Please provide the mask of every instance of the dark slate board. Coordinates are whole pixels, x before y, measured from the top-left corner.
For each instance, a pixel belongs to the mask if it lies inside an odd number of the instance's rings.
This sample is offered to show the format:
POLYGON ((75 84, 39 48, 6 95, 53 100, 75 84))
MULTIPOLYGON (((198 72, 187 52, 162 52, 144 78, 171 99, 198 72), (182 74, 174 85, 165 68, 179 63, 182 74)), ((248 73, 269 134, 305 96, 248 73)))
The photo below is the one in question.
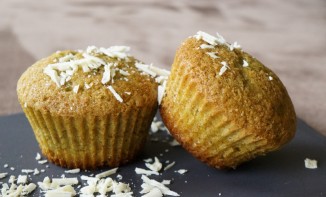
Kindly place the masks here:
MULTIPOLYGON (((171 140, 169 136, 163 132, 152 135, 150 139, 160 139, 157 141, 148 140, 147 144, 143 152, 138 159, 130 164, 120 167, 118 173, 123 177, 121 181, 129 183, 134 192, 134 196, 140 196, 141 185, 142 181, 140 175, 136 175, 134 171, 135 167, 140 167, 145 168, 143 160, 152 157, 157 156, 162 162, 169 161, 175 161, 176 163, 172 168, 164 172, 159 176, 153 175, 149 177, 159 181, 166 179, 173 180, 169 188, 177 192, 182 196, 197 196, 214 197, 221 196, 225 197, 240 196, 244 197, 279 196, 326 196, 326 137, 315 131, 301 120, 298 120, 298 125, 297 134, 290 144, 286 145, 282 150, 268 154, 267 156, 257 158, 240 166, 236 170, 224 171, 211 168, 197 160, 179 146, 175 147, 170 146, 167 141, 171 140), (306 169, 304 165, 304 158, 318 159, 318 169, 306 169), (183 175, 174 172, 180 169, 188 169, 187 173, 183 175)), ((63 174, 65 169, 48 163, 49 168, 45 168, 45 165, 38 164, 35 159, 36 153, 40 151, 30 126, 27 120, 23 114, 19 114, 10 116, 0 117, 0 172, 7 172, 11 175, 15 175, 22 174, 20 169, 45 169, 45 172, 35 176, 31 175, 32 182, 42 181, 45 176, 55 177, 59 177, 63 174), (8 168, 4 168, 4 163, 14 168, 14 172, 8 168)), ((110 168, 104 168, 99 170, 91 172, 82 172, 78 174, 67 174, 66 177, 75 177, 83 174, 87 175, 99 173, 110 168)), ((40 196, 39 188, 31 196, 40 196)), ((7 182, 9 177, 0 180, 0 182, 7 182)), ((114 178, 118 175, 111 175, 114 178)))

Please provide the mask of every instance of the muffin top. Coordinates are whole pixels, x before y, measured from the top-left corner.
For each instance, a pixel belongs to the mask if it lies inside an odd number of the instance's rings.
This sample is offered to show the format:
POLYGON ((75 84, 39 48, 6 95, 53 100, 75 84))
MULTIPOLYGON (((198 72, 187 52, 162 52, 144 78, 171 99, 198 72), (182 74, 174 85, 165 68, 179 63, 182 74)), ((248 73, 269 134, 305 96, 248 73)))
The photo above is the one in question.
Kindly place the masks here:
POLYGON ((158 97, 157 86, 165 81, 169 73, 168 71, 144 64, 128 54, 130 48, 125 46, 115 46, 108 48, 99 48, 92 46, 83 51, 81 50, 75 51, 71 50, 63 51, 59 51, 46 58, 42 59, 34 64, 25 71, 20 78, 17 85, 18 98, 21 104, 25 107, 31 107, 44 112, 69 116, 72 115, 84 114, 103 115, 109 113, 116 113, 125 111, 131 108, 136 108, 156 105, 158 97))
POLYGON ((267 139, 273 139, 271 143, 282 144, 294 136, 296 118, 294 108, 286 89, 278 77, 273 72, 252 56, 242 50, 236 42, 232 44, 227 43, 223 37, 218 34, 215 37, 204 32, 199 32, 194 36, 190 37, 183 42, 176 54, 172 68, 170 77, 168 81, 166 94, 163 99, 164 109, 167 112, 172 109, 172 105, 183 105, 172 95, 177 95, 176 89, 170 89, 169 84, 182 73, 186 73, 186 77, 190 84, 193 84, 192 90, 200 93, 205 100, 213 106, 215 111, 221 112, 228 120, 233 122, 237 128, 245 128, 247 132, 261 137, 267 139))

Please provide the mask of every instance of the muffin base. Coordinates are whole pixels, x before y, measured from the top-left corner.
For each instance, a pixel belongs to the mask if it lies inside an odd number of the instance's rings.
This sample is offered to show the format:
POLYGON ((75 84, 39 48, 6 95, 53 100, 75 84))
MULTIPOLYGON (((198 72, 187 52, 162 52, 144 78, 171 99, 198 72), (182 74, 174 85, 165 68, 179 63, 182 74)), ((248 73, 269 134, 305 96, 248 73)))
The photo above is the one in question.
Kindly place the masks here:
POLYGON ((71 117, 56 115, 52 115, 48 112, 44 112, 27 107, 24 111, 31 125, 42 152, 50 161, 60 166, 68 168, 94 169, 103 166, 117 167, 134 159, 141 150, 145 143, 151 122, 155 114, 155 110, 141 109, 136 109, 116 114, 109 114, 102 116, 91 116, 93 115, 71 117))

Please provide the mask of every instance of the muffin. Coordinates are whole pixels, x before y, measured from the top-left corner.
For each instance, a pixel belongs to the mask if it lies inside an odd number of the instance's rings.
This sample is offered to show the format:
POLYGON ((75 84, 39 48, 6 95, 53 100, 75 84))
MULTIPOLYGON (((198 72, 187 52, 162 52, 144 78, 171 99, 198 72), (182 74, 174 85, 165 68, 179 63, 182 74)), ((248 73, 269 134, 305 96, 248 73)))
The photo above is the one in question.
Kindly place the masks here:
POLYGON ((236 42, 232 44, 227 43, 218 33, 216 37, 203 32, 199 32, 194 36, 186 39, 177 52, 172 67, 171 74, 168 79, 165 92, 160 107, 160 112, 163 120, 172 135, 184 148, 197 158, 211 166, 218 168, 233 168, 246 161, 280 148, 294 137, 296 129, 296 117, 293 105, 285 87, 277 76, 269 69, 256 59, 242 50, 236 42))
POLYGON ((18 99, 31 125, 42 152, 50 161, 60 166, 70 168, 93 169, 102 166, 108 166, 115 167, 131 161, 141 150, 146 140, 151 122, 157 110, 158 101, 157 90, 159 84, 157 79, 163 72, 151 65, 144 64, 128 54, 130 47, 120 46, 115 46, 108 48, 99 48, 92 46, 83 51, 76 51, 70 50, 57 52, 37 62, 26 70, 19 79, 17 86, 18 99))

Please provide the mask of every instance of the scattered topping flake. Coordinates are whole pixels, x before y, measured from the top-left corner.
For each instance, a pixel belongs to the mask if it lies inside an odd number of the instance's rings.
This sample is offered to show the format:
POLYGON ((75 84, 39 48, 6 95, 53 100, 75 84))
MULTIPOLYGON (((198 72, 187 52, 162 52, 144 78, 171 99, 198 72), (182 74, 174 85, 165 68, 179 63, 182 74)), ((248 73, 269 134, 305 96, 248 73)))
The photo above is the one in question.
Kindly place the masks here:
POLYGON ((306 168, 311 169, 317 169, 318 168, 317 164, 317 160, 307 158, 304 160, 305 166, 306 168))
POLYGON ((121 59, 127 59, 128 55, 129 56, 128 52, 130 51, 130 47, 126 46, 114 46, 107 48, 102 48, 104 47, 99 48, 98 51, 110 57, 115 57, 121 59))
POLYGON ((81 172, 80 171, 80 169, 79 168, 75 168, 77 169, 66 170, 65 173, 69 173, 73 174, 81 172))
POLYGON ((242 47, 236 42, 235 42, 229 46, 230 50, 233 51, 233 49, 237 49, 242 47))
POLYGON ((159 172, 162 168, 162 164, 156 156, 154 159, 154 163, 150 164, 151 163, 145 163, 145 166, 151 170, 154 171, 159 172))
POLYGON ((10 166, 8 164, 4 164, 4 168, 8 168, 10 166))
POLYGON ((53 178, 52 180, 52 184, 57 185, 73 185, 78 184, 78 179, 76 178, 53 178))
POLYGON ((220 42, 218 43, 222 44, 226 43, 226 41, 222 35, 220 35, 217 31, 216 33, 216 39, 220 42))
POLYGON ((152 174, 157 175, 158 175, 160 174, 156 171, 148 170, 141 168, 136 167, 135 170, 136 174, 143 174, 149 176, 150 175, 154 175, 152 174))
POLYGON ((95 177, 91 177, 82 175, 81 178, 81 180, 83 180, 87 181, 88 184, 96 184, 99 180, 99 179, 95 177))
POLYGON ((169 141, 170 146, 180 146, 180 144, 177 140, 173 139, 170 143, 169 141))
POLYGON ((224 62, 224 61, 220 63, 223 65, 220 70, 219 73, 220 76, 224 74, 223 73, 228 69, 226 68, 229 68, 226 62, 224 62))
POLYGON ((151 130, 154 134, 155 133, 160 130, 165 130, 165 127, 162 121, 158 121, 154 119, 151 124, 151 130))
POLYGON ((164 171, 165 171, 171 168, 175 165, 175 162, 173 162, 164 167, 164 171))
POLYGON ((14 167, 10 167, 10 170, 13 171, 16 169, 14 167))
POLYGON ((250 66, 249 65, 247 61, 245 60, 243 60, 243 65, 241 66, 246 67, 250 66))
POLYGON ((101 82, 103 84, 105 84, 109 82, 111 78, 111 67, 114 65, 111 63, 108 64, 104 66, 104 71, 103 76, 101 82))
POLYGON ((36 168, 35 167, 33 175, 37 175, 40 174, 40 171, 36 168))
POLYGON ((137 62, 135 64, 136 68, 137 68, 141 71, 146 73, 147 74, 151 75, 152 77, 156 77, 157 73, 152 70, 151 68, 153 67, 152 65, 148 65, 137 62))
POLYGON ((151 179, 144 175, 141 176, 143 177, 141 177, 144 183, 140 186, 143 188, 141 192, 139 193, 144 194, 146 194, 150 192, 155 188, 159 189, 163 195, 180 196, 179 194, 173 191, 172 191, 167 187, 166 187, 164 183, 167 183, 165 182, 161 183, 155 180, 151 179))
POLYGON ((211 45, 216 46, 214 45, 220 44, 224 44, 225 42, 225 40, 222 36, 217 33, 217 37, 215 37, 207 33, 202 31, 198 31, 196 35, 194 36, 197 40, 201 39, 210 44, 211 45))
POLYGON ((153 188, 146 194, 141 197, 162 197, 163 195, 160 189, 155 187, 153 188))
POLYGON ((74 189, 71 185, 67 185, 62 187, 57 187, 56 189, 52 189, 47 191, 46 190, 45 197, 67 197, 65 196, 69 197, 74 196, 76 195, 76 191, 74 189))
POLYGON ((31 183, 26 186, 24 186, 22 193, 22 195, 27 195, 34 191, 35 190, 37 186, 33 183, 31 183))
POLYGON ((119 180, 121 180, 123 178, 122 175, 119 174, 115 177, 119 180))
POLYGON ((206 54, 207 54, 212 58, 214 59, 219 58, 216 54, 215 52, 206 52, 206 54))
POLYGON ((163 84, 158 86, 158 104, 160 105, 164 96, 165 92, 166 86, 167 81, 164 81, 163 84))
POLYGON ((105 171, 105 172, 100 173, 95 176, 95 177, 99 179, 102 178, 107 177, 116 173, 118 169, 119 168, 113 168, 113 169, 105 171))
POLYGON ((84 85, 85 89, 87 89, 91 88, 91 84, 87 84, 85 81, 84 85))
POLYGON ((11 175, 8 181, 8 183, 14 183, 16 180, 15 176, 13 175, 11 175))
POLYGON ((77 94, 79 89, 79 85, 77 85, 73 87, 73 92, 77 94))
POLYGON ((63 191, 51 190, 49 192, 48 190, 45 194, 45 197, 68 197, 75 196, 71 194, 73 193, 63 191))
POLYGON ((273 79, 273 78, 274 77, 270 76, 268 77, 271 82, 273 79))
POLYGON ((214 46, 206 44, 201 44, 200 47, 202 49, 213 49, 214 47, 214 46))
POLYGON ((176 172, 180 174, 184 174, 189 170, 183 169, 178 169, 180 170, 176 171, 176 172))
POLYGON ((37 153, 35 158, 36 160, 40 160, 41 158, 41 157, 40 153, 37 153))
POLYGON ((0 179, 2 179, 6 177, 8 173, 0 173, 0 179))
POLYGON ((48 162, 47 160, 39 160, 38 163, 40 164, 44 164, 48 162))
POLYGON ((149 159, 144 159, 144 160, 146 163, 153 162, 153 159, 151 158, 147 158, 149 159))
POLYGON ((70 61, 74 59, 74 54, 73 56, 70 52, 69 54, 63 57, 59 58, 59 62, 66 62, 70 61))
POLYGON ((26 184, 27 182, 27 175, 19 175, 17 179, 17 184, 26 184))
POLYGON ((34 170, 30 169, 22 169, 21 172, 24 173, 29 174, 30 173, 34 173, 34 170))
POLYGON ((84 195, 93 195, 96 191, 96 185, 89 185, 85 186, 80 189, 80 193, 84 195))
POLYGON ((126 71, 120 69, 119 72, 121 74, 125 76, 129 76, 130 74, 126 71))
POLYGON ((123 100, 120 95, 116 92, 112 86, 108 86, 108 88, 116 99, 117 100, 122 103, 123 101, 123 100))

